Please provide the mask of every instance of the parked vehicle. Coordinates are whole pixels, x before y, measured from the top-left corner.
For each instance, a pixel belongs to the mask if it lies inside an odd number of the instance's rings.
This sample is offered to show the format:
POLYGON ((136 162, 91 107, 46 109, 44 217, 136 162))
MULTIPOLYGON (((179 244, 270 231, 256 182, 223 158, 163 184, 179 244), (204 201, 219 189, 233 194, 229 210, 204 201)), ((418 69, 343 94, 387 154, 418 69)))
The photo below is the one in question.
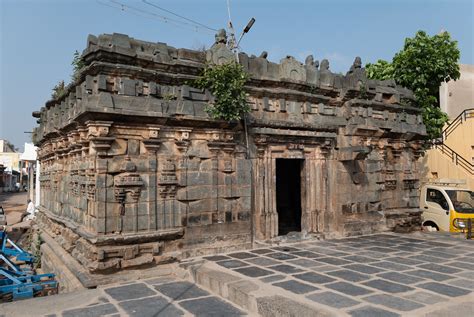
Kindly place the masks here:
POLYGON ((4 210, 2 206, 0 206, 0 226, 6 226, 7 224, 7 218, 4 210))
POLYGON ((467 232, 470 226, 473 231, 474 223, 474 192, 461 186, 466 182, 454 180, 440 180, 426 184, 421 187, 420 202, 420 207, 423 211, 422 218, 424 226, 431 226, 441 231, 456 232, 467 232))

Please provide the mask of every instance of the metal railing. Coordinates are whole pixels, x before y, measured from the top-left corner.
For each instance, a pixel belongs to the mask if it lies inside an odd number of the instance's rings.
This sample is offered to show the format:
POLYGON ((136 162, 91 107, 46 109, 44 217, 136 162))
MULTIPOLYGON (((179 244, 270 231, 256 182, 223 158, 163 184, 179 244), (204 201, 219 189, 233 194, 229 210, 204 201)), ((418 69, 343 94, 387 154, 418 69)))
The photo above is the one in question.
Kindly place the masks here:
POLYGON ((444 143, 433 143, 433 147, 438 149, 439 150, 444 154, 450 158, 452 162, 459 166, 471 175, 474 175, 474 164, 471 163, 444 143))
POLYGON ((473 164, 462 156, 449 147, 444 142, 451 133, 454 132, 457 127, 461 125, 468 119, 474 119, 474 108, 473 108, 463 110, 442 132, 442 137, 441 142, 433 140, 432 143, 433 147, 439 149, 442 153, 446 155, 450 158, 452 162, 459 166, 471 175, 474 175, 474 164, 473 164))
POLYGON ((468 119, 474 119, 474 108, 469 108, 471 109, 466 109, 462 112, 443 130, 442 134, 443 142, 447 138, 449 134, 450 134, 460 125, 468 119))

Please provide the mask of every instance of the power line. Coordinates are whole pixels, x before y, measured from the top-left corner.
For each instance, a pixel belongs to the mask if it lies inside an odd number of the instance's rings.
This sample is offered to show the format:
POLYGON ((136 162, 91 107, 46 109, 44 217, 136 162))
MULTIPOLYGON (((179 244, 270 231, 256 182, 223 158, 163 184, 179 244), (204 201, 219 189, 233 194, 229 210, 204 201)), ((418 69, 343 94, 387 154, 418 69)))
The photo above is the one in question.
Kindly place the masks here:
POLYGON ((171 14, 177 17, 181 18, 185 20, 193 23, 200 26, 212 31, 216 31, 217 32, 218 30, 191 19, 185 17, 169 10, 158 6, 153 3, 149 2, 146 0, 142 0, 144 3, 148 5, 171 14))
POLYGON ((198 28, 193 26, 188 23, 181 21, 169 18, 165 16, 159 15, 152 12, 149 12, 145 10, 127 5, 118 1, 114 0, 108 0, 108 1, 121 6, 124 12, 124 8, 129 8, 127 9, 132 10, 146 15, 150 15, 158 18, 162 20, 167 23, 171 22, 174 23, 178 24, 189 25, 194 28, 198 28))
POLYGON ((99 0, 96 0, 96 2, 102 5, 116 9, 133 14, 133 15, 150 19, 158 20, 165 23, 181 28, 190 28, 196 32, 207 34, 212 33, 207 30, 203 30, 203 28, 181 21, 173 19, 151 12, 146 11, 142 9, 125 4, 115 0, 108 0, 109 3, 105 3, 99 0))

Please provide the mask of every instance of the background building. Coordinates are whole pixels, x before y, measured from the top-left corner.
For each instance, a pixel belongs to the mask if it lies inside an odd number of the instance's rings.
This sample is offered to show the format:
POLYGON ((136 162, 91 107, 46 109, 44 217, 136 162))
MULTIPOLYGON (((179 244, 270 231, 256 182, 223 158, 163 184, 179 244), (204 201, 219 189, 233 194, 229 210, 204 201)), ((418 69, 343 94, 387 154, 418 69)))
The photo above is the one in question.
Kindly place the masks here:
POLYGON ((466 180, 468 187, 474 191, 474 65, 460 65, 461 76, 459 80, 443 83, 440 87, 440 106, 443 111, 447 113, 450 119, 449 124, 445 128, 442 139, 442 144, 438 145, 433 149, 429 150, 422 159, 425 167, 423 175, 424 180, 440 178, 461 179, 466 180))
POLYGON ((24 148, 24 152, 20 155, 20 159, 22 168, 21 167, 22 183, 21 181, 22 188, 28 189, 28 197, 34 202, 35 184, 36 166, 37 152, 37 148, 31 143, 25 143, 24 148))
POLYGON ((0 139, 0 165, 3 165, 2 182, 1 181, 0 191, 4 191, 7 192, 16 190, 16 184, 20 183, 21 175, 20 153, 17 152, 12 144, 6 140, 0 139))

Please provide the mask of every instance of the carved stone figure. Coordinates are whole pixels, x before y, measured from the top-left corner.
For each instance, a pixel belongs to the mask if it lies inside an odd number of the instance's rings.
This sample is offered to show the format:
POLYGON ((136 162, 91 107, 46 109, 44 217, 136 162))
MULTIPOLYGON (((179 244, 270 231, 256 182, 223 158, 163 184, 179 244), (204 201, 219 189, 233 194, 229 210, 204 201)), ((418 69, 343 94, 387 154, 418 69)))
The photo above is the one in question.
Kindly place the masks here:
POLYGON ((287 57, 281 60, 280 63, 280 78, 288 78, 294 80, 302 81, 306 81, 306 73, 303 65, 299 62, 292 56, 287 56, 287 57))
POLYGON ((263 51, 260 55, 259 58, 265 58, 265 60, 268 56, 268 52, 267 51, 263 51))
POLYGON ((227 37, 225 29, 219 29, 217 33, 215 35, 215 42, 213 46, 220 45, 218 44, 222 44, 226 45, 227 43, 227 37))
POLYGON ((227 37, 225 29, 220 29, 215 36, 215 42, 210 49, 206 51, 206 60, 214 64, 224 64, 229 62, 235 59, 235 56, 231 50, 227 46, 227 37))
POLYGON ((366 73, 364 68, 362 68, 362 62, 360 57, 356 57, 350 69, 346 75, 347 83, 345 84, 349 87, 353 87, 358 89, 362 86, 367 82, 367 78, 366 73))
POLYGON ((323 72, 328 72, 329 70, 329 61, 327 59, 323 59, 321 62, 320 67, 320 71, 323 72))

